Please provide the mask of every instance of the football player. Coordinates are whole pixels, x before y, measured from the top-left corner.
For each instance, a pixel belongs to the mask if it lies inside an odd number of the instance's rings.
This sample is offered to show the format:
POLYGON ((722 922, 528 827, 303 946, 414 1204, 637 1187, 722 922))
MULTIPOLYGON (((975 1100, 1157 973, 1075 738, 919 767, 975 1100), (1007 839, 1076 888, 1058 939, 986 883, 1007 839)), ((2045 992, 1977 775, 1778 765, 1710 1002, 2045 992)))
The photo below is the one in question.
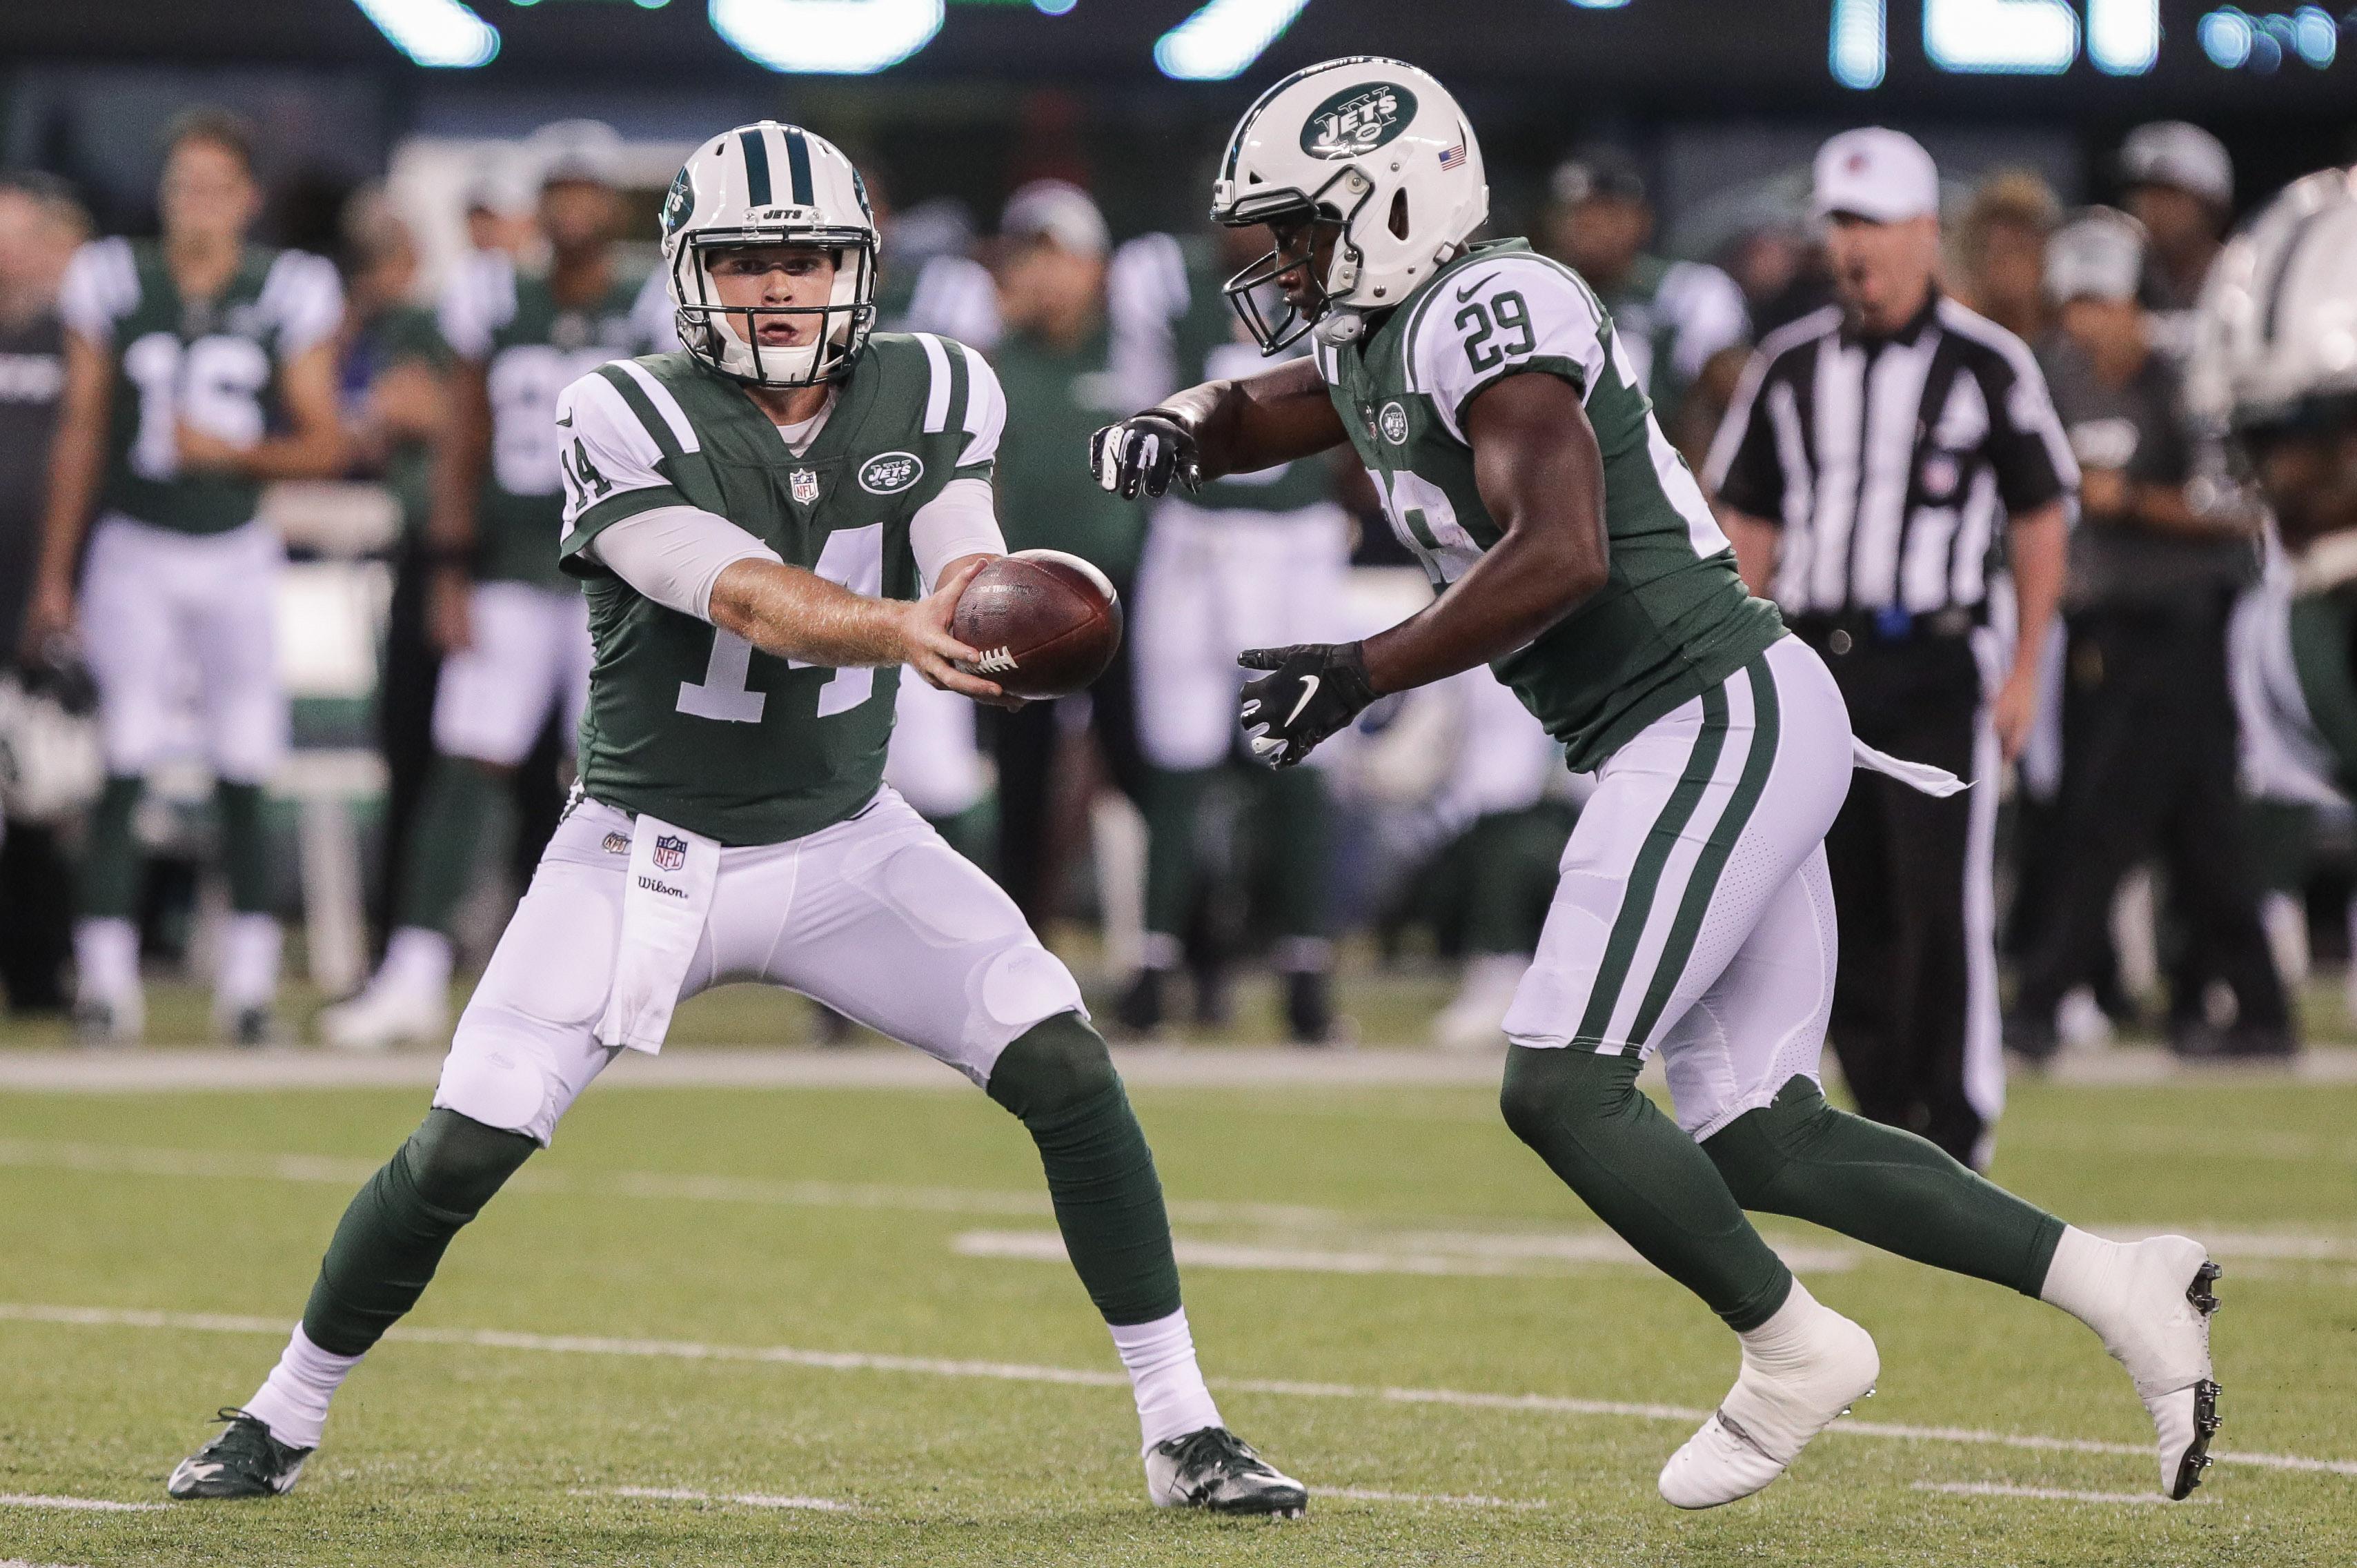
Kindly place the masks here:
MULTIPOLYGON (((1149 1033, 1163 1024, 1168 976, 1178 969, 1193 898, 1201 800, 1235 744, 1236 655, 1248 646, 1329 637, 1350 554, 1350 524, 1322 459, 1222 478, 1184 497, 1167 497, 1154 509, 1137 571, 1133 614, 1139 744, 1153 769, 1146 789, 1148 845, 1144 961, 1120 1004, 1123 1026, 1149 1033)), ((1107 277, 1114 370, 1131 406, 1153 403, 1190 383, 1246 373, 1261 358, 1225 302, 1223 278, 1259 250, 1250 231, 1199 239, 1156 232, 1128 242, 1115 253, 1107 277)), ((1279 774, 1267 790, 1279 940, 1275 953, 1289 1034, 1300 1044, 1323 1044, 1334 1029, 1327 903, 1328 792, 1318 768, 1279 774)))
POLYGON ((566 489, 562 559, 586 583, 597 655, 582 736, 581 787, 457 1027, 429 1116, 344 1215, 298 1328, 268 1380, 169 1481, 175 1497, 257 1496, 286 1491, 320 1438, 330 1396, 368 1349, 416 1301, 454 1235, 552 1133, 566 1108, 621 1048, 659 1049, 675 1002, 721 981, 755 980, 793 989, 960 1069, 1024 1122, 1037 1142, 1068 1251, 1133 1374, 1151 1500, 1233 1513, 1298 1514, 1308 1495, 1227 1431, 1197 1369, 1152 1157, 1071 973, 1040 945, 1008 898, 880 781, 901 664, 948 689, 992 701, 1001 689, 956 667, 978 656, 947 632, 961 588, 1001 543, 989 482, 1006 404, 983 358, 939 336, 871 334, 877 236, 856 171, 834 146, 798 127, 763 121, 702 144, 675 180, 662 211, 663 246, 684 352, 611 362, 565 388, 557 408, 566 489))
POLYGON ((1270 349, 1311 337, 1313 358, 1186 392, 1098 435, 1092 458, 1109 489, 1148 492, 1352 445, 1382 492, 1395 532, 1424 562, 1437 595, 1426 610, 1364 641, 1247 651, 1242 714, 1259 757, 1292 767, 1376 699, 1488 661, 1598 783, 1572 833, 1538 951, 1506 1017, 1505 1119, 1565 1182, 1647 1259, 1702 1297, 1740 1337, 1740 1370, 1730 1394, 1661 1472, 1661 1494, 1684 1509, 1725 1504, 1767 1486, 1879 1375, 1867 1331, 1814 1300, 1745 1219, 1745 1208, 1796 1216, 1910 1258, 2017 1288, 2078 1315, 2126 1365, 2156 1423, 2163 1489, 2182 1498, 2198 1481, 2217 1417, 2206 1326, 2217 1270, 2200 1243, 2175 1236, 2121 1245, 2089 1235, 1992 1186, 1922 1139, 1833 1110, 1817 1081, 1834 972, 1835 930, 1823 843, 1857 762, 1935 789, 1954 781, 1857 746, 1830 672, 1742 584, 1697 483, 1660 431, 1608 315, 1577 274, 1516 239, 1471 243, 1488 211, 1480 148, 1456 101, 1423 70, 1363 57, 1305 69, 1265 92, 1236 128, 1213 191, 1216 220, 1271 226, 1276 248, 1229 285, 1241 316, 1270 349), (1663 1054, 1676 1122, 1635 1087, 1643 1058, 1663 1054), (1259 285, 1274 281, 1286 308, 1262 308, 1259 285))
POLYGON ((544 275, 525 272, 498 250, 474 252, 447 289, 439 311, 441 334, 457 358, 450 381, 454 409, 440 443, 425 545, 435 560, 428 616, 444 655, 433 711, 436 755, 399 866, 395 914, 383 963, 360 995, 320 1015, 322 1037, 345 1048, 373 1048, 438 1036, 447 1025, 453 916, 484 859, 485 824, 497 820, 512 779, 554 711, 569 743, 587 694, 591 651, 582 592, 559 571, 548 542, 560 532, 558 392, 604 360, 672 347, 669 306, 661 279, 625 266, 616 252, 619 137, 601 123, 566 122, 542 128, 526 146, 540 165, 539 223, 553 257, 544 275))
POLYGON ((214 996, 215 1026, 239 1043, 259 1044, 272 1033, 282 933, 272 911, 263 792, 286 746, 287 709, 276 666, 273 598, 283 547, 255 513, 266 481, 333 476, 343 464, 332 338, 341 319, 341 290, 333 264, 317 256, 251 245, 244 236, 262 207, 247 129, 221 111, 194 111, 169 131, 159 197, 160 241, 98 240, 78 252, 61 285, 59 310, 67 328, 66 386, 53 451, 43 551, 27 634, 38 643, 79 626, 98 693, 107 783, 88 824, 75 934, 78 1030, 88 1039, 134 1040, 145 1027, 135 918, 143 864, 133 822, 147 772, 171 749, 176 714, 196 706, 211 769, 231 914, 222 933, 214 996))

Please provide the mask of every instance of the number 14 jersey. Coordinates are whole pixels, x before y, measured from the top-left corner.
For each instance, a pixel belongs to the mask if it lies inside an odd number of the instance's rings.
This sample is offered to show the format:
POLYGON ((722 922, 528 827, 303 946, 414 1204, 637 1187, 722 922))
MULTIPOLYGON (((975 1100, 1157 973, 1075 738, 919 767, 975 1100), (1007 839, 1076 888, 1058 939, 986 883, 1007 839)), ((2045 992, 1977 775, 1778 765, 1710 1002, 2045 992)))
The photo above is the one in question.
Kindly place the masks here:
POLYGON ((1580 394, 1603 457, 1609 574, 1607 585, 1537 640, 1495 662, 1494 671, 1566 747, 1574 771, 1591 771, 1647 725, 1727 679, 1782 634, 1776 609, 1743 589, 1728 546, 1685 463, 1663 435, 1605 309, 1574 271, 1533 252, 1521 239, 1478 244, 1441 269, 1356 342, 1316 348, 1316 360, 1357 452, 1376 485, 1394 529, 1442 592, 1503 537, 1475 486, 1473 455, 1463 431, 1464 411, 1478 393, 1505 376, 1533 371, 1562 377, 1580 394))
POLYGON ((1006 406, 996 376, 977 353, 931 334, 875 334, 860 353, 817 435, 800 455, 739 387, 682 352, 611 362, 565 389, 556 410, 565 493, 564 570, 585 578, 596 656, 579 740, 581 783, 591 797, 739 846, 800 838, 856 813, 879 789, 899 678, 895 669, 813 667, 759 651, 739 637, 649 600, 601 566, 587 547, 613 523, 666 507, 691 506, 723 516, 770 545, 782 560, 862 594, 909 600, 920 592, 909 521, 954 478, 991 478, 1006 406))

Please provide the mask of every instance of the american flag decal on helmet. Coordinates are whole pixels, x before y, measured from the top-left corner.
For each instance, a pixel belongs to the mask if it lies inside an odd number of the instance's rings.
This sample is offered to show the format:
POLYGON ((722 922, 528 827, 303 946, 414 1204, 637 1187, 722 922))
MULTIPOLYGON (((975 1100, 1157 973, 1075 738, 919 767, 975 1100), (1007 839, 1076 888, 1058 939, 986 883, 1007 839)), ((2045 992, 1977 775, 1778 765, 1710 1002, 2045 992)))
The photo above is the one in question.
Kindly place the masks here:
POLYGON ((1438 157, 1439 166, 1444 169, 1456 168, 1467 161, 1467 142, 1461 137, 1457 144, 1441 151, 1438 157))

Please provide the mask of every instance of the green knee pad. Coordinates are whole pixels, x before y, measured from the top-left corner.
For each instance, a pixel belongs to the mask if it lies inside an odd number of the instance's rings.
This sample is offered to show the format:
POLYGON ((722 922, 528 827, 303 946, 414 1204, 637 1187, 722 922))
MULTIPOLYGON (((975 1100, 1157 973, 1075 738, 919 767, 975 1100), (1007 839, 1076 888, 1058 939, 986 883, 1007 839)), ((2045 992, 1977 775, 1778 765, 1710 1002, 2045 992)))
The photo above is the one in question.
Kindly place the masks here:
POLYGON ((353 1198, 333 1236, 303 1316, 304 1331, 313 1343, 336 1355, 364 1353, 413 1306, 428 1283, 451 1240, 538 1147, 529 1135, 491 1128, 448 1109, 436 1109, 353 1198))
POLYGON ((1036 1026, 1007 1047, 993 1068, 986 1092, 1022 1122, 1037 1144, 1068 1255, 1101 1314, 1114 1326, 1155 1321, 1179 1309, 1179 1286, 1163 1198, 1153 1158, 1103 1040, 1077 1014, 1066 1013, 1036 1026))
POLYGON ((135 776, 110 776, 90 814, 77 886, 77 910, 85 918, 133 918, 136 910, 143 858, 135 832, 135 811, 144 790, 144 779, 135 776))
POLYGON ((1752 1229, 1718 1172, 1695 1142, 1634 1086, 1642 1063, 1633 1055, 1604 1055, 1577 1047, 1534 1048, 1511 1047, 1500 1102, 1507 1123, 1595 1213, 1652 1263, 1695 1293, 1732 1327, 1743 1331, 1765 1322, 1783 1304, 1792 1284, 1790 1271, 1752 1229))
POLYGON ((1771 1104, 1738 1117, 1702 1145, 1744 1208, 1802 1219, 1910 1260, 2039 1294, 2064 1223, 1977 1176, 1934 1145, 1913 1134, 1833 1109, 1815 1082, 1797 1075, 1785 1083, 1771 1104))
POLYGON ((223 865, 232 909, 240 913, 267 913, 271 911, 269 865, 264 789, 260 784, 223 782, 217 786, 215 800, 221 824, 223 865))

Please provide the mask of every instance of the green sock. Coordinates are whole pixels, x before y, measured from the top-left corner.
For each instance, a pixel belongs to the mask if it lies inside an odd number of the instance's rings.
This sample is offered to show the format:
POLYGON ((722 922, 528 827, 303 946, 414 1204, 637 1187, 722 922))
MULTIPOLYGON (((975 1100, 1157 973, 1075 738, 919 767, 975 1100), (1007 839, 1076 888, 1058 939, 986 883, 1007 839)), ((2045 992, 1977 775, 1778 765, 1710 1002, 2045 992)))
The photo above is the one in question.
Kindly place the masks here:
POLYGON ((145 857, 135 838, 135 817, 144 789, 144 779, 135 776, 110 776, 90 813, 77 888, 77 912, 84 918, 135 918, 145 857))
POLYGON ((1702 1298, 1731 1327, 1742 1332, 1764 1323, 1784 1303, 1792 1276, 1750 1225, 1717 1168, 1693 1140, 1634 1086, 1642 1063, 1634 1054, 1602 1055, 1579 1047, 1535 1048, 1511 1047, 1501 1100, 1507 1123, 1600 1219, 1651 1262, 1702 1298))
POLYGON ((989 1075, 989 1096, 1020 1119, 1037 1144, 1068 1256, 1101 1315, 1114 1326, 1157 1321, 1179 1309, 1179 1284, 1162 1194, 1153 1158, 1101 1037, 1076 1014, 1065 1013, 1037 1025, 1007 1047, 989 1075))
POLYGON ((1198 824, 1202 798, 1215 770, 1157 770, 1152 773, 1146 794, 1146 813, 1148 833, 1145 920, 1147 931, 1178 940, 1186 930, 1194 897, 1198 824))
POLYGON ((437 755, 422 798, 408 848, 397 919, 399 925, 448 933, 453 915, 483 863, 489 823, 508 822, 502 779, 484 765, 464 758, 437 755))
POLYGON ((1290 937, 1322 939, 1328 935, 1329 827, 1329 795, 1323 775, 1306 766, 1275 772, 1265 781, 1271 797, 1267 823, 1270 868, 1274 877, 1272 909, 1279 933, 1290 937))
POLYGON ((264 815, 264 789, 260 784, 221 782, 216 789, 215 802, 220 820, 222 854, 231 908, 238 913, 270 913, 271 909, 268 844, 264 815))
POLYGON ((303 1330, 314 1344, 334 1355, 363 1354, 416 1303, 454 1236, 538 1147, 530 1135, 491 1128, 447 1109, 436 1109, 358 1193, 335 1230, 303 1316, 303 1330))
POLYGON ((1744 1208, 1799 1218, 1918 1262, 2011 1286, 2028 1295, 2038 1295, 2065 1223, 1971 1172, 1944 1152, 1916 1135, 1833 1109, 1815 1082, 1799 1075, 1786 1082, 1770 1106, 1740 1116, 1702 1145, 1744 1208))

